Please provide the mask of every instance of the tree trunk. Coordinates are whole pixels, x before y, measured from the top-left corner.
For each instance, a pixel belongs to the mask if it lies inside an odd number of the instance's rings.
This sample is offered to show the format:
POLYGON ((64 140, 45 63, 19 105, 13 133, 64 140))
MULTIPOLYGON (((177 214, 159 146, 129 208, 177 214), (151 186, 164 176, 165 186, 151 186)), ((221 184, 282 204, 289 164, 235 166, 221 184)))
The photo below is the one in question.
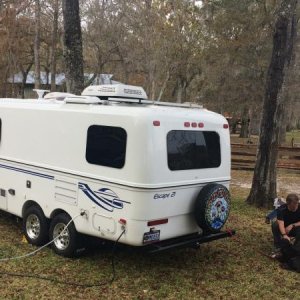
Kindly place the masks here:
POLYGON ((275 32, 273 38, 273 48, 271 62, 268 70, 261 126, 259 145, 256 164, 250 193, 246 201, 259 207, 271 207, 277 192, 276 180, 277 174, 276 167, 278 152, 278 134, 280 126, 278 123, 281 117, 282 110, 278 109, 284 99, 280 95, 284 79, 285 72, 288 68, 293 54, 293 44, 296 31, 294 25, 296 8, 297 4, 297 0, 282 1, 280 9, 275 25, 275 32))
POLYGON ((40 74, 40 35, 41 27, 40 29, 41 23, 40 17, 41 13, 40 0, 35 0, 35 33, 34 48, 35 68, 35 88, 38 89, 40 88, 41 81, 40 74))
POLYGON ((182 103, 183 85, 182 87, 181 79, 180 81, 178 78, 177 85, 177 89, 176 102, 178 103, 182 103))
POLYGON ((279 144, 281 145, 286 142, 286 134, 288 125, 291 120, 291 112, 293 108, 292 102, 292 94, 289 88, 290 85, 293 84, 293 79, 297 77, 297 70, 293 67, 297 64, 296 60, 295 51, 293 51, 294 45, 296 44, 297 32, 297 26, 298 20, 295 18, 293 18, 291 24, 291 32, 290 37, 291 41, 288 50, 288 65, 289 71, 283 84, 282 91, 280 97, 285 100, 280 102, 278 113, 278 117, 281 124, 279 131, 279 144))
POLYGON ((53 27, 52 35, 51 48, 51 65, 50 69, 51 75, 51 92, 56 91, 56 52, 58 36, 58 24, 59 4, 59 0, 55 0, 54 4, 53 27))
POLYGON ((243 112, 241 120, 241 127, 240 138, 248 138, 249 136, 249 128, 250 130, 249 126, 250 124, 249 109, 246 105, 243 110, 243 112))
POLYGON ((159 93, 159 95, 157 99, 157 101, 160 101, 165 90, 167 86, 167 84, 170 78, 170 71, 168 70, 164 81, 159 93))
POLYGON ((232 121, 232 131, 231 132, 232 134, 236 134, 237 130, 238 120, 235 118, 233 118, 232 121))
POLYGON ((286 141, 286 134, 287 122, 288 122, 287 118, 288 112, 288 108, 290 101, 290 100, 287 94, 285 93, 281 96, 284 97, 284 101, 279 105, 277 114, 280 119, 278 120, 280 124, 278 141, 279 145, 283 145, 286 141))
POLYGON ((21 71, 22 75, 22 79, 21 92, 20 90, 22 99, 26 98, 25 97, 25 90, 27 78, 30 70, 33 64, 33 62, 31 62, 27 67, 25 70, 21 64, 20 63, 19 67, 21 71))
POLYGON ((24 99, 25 97, 25 90, 27 78, 27 74, 24 72, 22 72, 22 80, 21 89, 20 94, 21 92, 21 98, 24 99))
POLYGON ((151 85, 151 90, 150 99, 151 99, 155 100, 156 90, 156 83, 154 79, 153 78, 151 85))
POLYGON ((83 59, 82 48, 82 42, 81 25, 79 11, 79 0, 63 0, 62 3, 63 7, 64 27, 64 51, 65 65, 67 85, 67 91, 73 93, 77 94, 81 94, 84 87, 83 59))
POLYGON ((183 79, 179 77, 177 80, 177 86, 176 91, 177 89, 176 102, 178 103, 182 103, 186 101, 186 96, 187 82, 183 79))

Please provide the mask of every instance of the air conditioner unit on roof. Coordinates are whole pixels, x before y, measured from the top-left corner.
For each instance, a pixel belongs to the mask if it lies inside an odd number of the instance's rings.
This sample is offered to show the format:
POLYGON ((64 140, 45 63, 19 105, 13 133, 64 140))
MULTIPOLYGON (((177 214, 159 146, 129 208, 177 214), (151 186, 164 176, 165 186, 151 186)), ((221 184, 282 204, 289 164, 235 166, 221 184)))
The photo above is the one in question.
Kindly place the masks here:
POLYGON ((114 98, 136 99, 148 99, 147 95, 143 88, 142 87, 120 84, 114 84, 112 85, 96 85, 87 87, 82 93, 83 96, 95 96, 99 97, 103 99, 114 98))

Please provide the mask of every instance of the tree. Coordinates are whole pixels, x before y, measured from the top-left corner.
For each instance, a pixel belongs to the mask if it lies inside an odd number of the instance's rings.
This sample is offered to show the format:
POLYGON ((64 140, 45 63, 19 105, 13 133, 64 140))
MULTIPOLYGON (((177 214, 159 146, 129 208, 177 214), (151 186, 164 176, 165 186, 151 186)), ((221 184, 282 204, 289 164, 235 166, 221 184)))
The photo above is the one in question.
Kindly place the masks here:
POLYGON ((52 31, 51 48, 51 91, 55 91, 56 89, 56 83, 55 79, 56 77, 57 63, 57 59, 56 55, 57 51, 58 29, 59 6, 59 2, 58 0, 54 0, 53 9, 53 27, 52 31))
POLYGON ((35 33, 34 48, 35 76, 35 88, 39 90, 41 82, 40 73, 40 46, 41 40, 40 42, 41 30, 41 11, 40 0, 35 0, 35 33))
POLYGON ((0 12, 0 67, 2 71, 0 75, 1 94, 5 97, 10 96, 24 96, 23 89, 27 75, 34 62, 34 18, 34 14, 30 9, 30 0, 26 1, 18 1, 21 3, 17 3, 14 1, 10 1, 2 2, 3 8, 0 12), (14 83, 14 78, 12 75, 21 71, 23 84, 19 90, 14 83), (30 12, 31 17, 27 17, 27 11, 30 12), (12 84, 8 84, 9 78, 11 78, 12 84))
MULTIPOLYGON (((150 98, 166 101, 197 101, 202 103, 206 108, 230 115, 243 120, 243 133, 247 137, 249 128, 258 132, 263 102, 266 76, 272 50, 272 38, 275 21, 274 13, 282 0, 205 0, 201 1, 189 0, 94 0, 84 1, 80 0, 80 15, 83 23, 82 32, 84 56, 84 67, 87 73, 93 74, 85 84, 89 84, 101 73, 114 74, 114 79, 125 83, 143 86, 150 98)), ((28 72, 34 70, 35 8, 35 0, 2 0, 0 10, 0 85, 4 95, 21 96, 20 83, 8 83, 13 74, 22 73, 24 87, 28 72)), ((70 77, 82 72, 81 60, 76 58, 71 71, 65 70, 72 67, 67 58, 73 54, 66 44, 73 45, 78 50, 77 36, 71 30, 64 36, 68 40, 63 49, 63 20, 61 13, 62 0, 39 0, 41 9, 40 20, 40 69, 51 75, 52 90, 56 89, 54 77, 55 73, 65 72, 68 80, 68 90, 74 82, 70 77)), ((295 73, 286 84, 287 95, 289 99, 289 115, 286 126, 290 128, 300 126, 299 113, 299 71, 295 68, 295 73)), ((78 32, 77 28, 72 25, 71 29, 78 32)), ((72 5, 76 5, 76 1, 69 1, 72 5)), ((75 93, 81 92, 81 86, 75 93)), ((71 12, 69 8, 64 11, 71 12)))
POLYGON ((82 48, 82 43, 81 24, 79 12, 79 0, 63 0, 62 3, 63 10, 64 28, 64 51, 65 65, 67 85, 67 91, 73 93, 80 94, 84 87, 83 59, 82 48))
POLYGON ((273 48, 270 66, 268 70, 260 134, 259 145, 256 164, 250 193, 246 201, 259 207, 271 207, 277 193, 276 176, 277 178, 276 168, 279 140, 279 130, 281 126, 280 120, 282 120, 282 105, 284 101, 281 94, 285 75, 289 70, 294 51, 294 43, 296 32, 296 16, 297 0, 284 0, 281 4, 275 25, 275 32, 273 38, 273 48))
POLYGON ((202 8, 205 20, 204 22, 206 53, 204 57, 206 62, 203 69, 205 83, 199 92, 206 106, 221 113, 228 112, 232 115, 234 114, 239 118, 244 118, 245 132, 247 136, 248 121, 249 117, 247 112, 257 108, 261 111, 263 100, 265 79, 272 47, 271 42, 271 27, 274 22, 274 10, 276 7, 275 1, 263 0, 258 1, 248 0, 241 1, 213 0, 205 0, 202 8))
POLYGON ((124 16, 126 13, 126 7, 112 1, 104 1, 92 0, 85 3, 83 7, 84 15, 84 21, 86 25, 83 30, 83 34, 85 47, 84 48, 85 66, 93 75, 87 83, 90 84, 99 74, 103 73, 105 66, 108 74, 112 68, 114 74, 117 74, 122 82, 127 83, 128 79, 128 75, 125 58, 123 57, 128 54, 124 44, 124 33, 127 29, 124 29, 124 16), (122 70, 120 71, 124 66, 124 76, 122 76, 122 70), (119 63, 122 67, 117 67, 119 63))

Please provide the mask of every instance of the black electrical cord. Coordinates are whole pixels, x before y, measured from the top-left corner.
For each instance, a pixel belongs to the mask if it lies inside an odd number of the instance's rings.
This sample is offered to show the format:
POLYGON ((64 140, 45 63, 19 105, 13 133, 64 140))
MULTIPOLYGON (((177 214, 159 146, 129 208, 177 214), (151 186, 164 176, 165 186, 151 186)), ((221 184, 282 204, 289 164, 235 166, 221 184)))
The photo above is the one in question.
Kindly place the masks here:
POLYGON ((25 274, 15 273, 0 271, 0 275, 4 275, 8 276, 26 278, 31 278, 48 281, 58 284, 68 285, 72 286, 88 288, 94 287, 98 287, 106 285, 109 285, 113 283, 116 277, 115 264, 115 260, 114 262, 115 257, 115 253, 117 246, 118 242, 125 232, 125 228, 118 238, 114 243, 111 254, 112 275, 111 279, 105 282, 92 284, 84 284, 73 282, 63 281, 53 278, 45 276, 42 276, 34 274, 25 274))

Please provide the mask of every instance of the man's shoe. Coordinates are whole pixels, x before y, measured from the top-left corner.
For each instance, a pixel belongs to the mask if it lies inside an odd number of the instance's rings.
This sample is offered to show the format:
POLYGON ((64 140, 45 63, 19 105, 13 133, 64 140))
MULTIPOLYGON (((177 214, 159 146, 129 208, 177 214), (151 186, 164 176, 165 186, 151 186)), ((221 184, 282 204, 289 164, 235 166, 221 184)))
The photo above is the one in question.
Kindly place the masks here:
POLYGON ((282 254, 280 250, 279 251, 277 250, 278 251, 273 251, 270 256, 270 258, 274 259, 278 259, 282 257, 282 254))

